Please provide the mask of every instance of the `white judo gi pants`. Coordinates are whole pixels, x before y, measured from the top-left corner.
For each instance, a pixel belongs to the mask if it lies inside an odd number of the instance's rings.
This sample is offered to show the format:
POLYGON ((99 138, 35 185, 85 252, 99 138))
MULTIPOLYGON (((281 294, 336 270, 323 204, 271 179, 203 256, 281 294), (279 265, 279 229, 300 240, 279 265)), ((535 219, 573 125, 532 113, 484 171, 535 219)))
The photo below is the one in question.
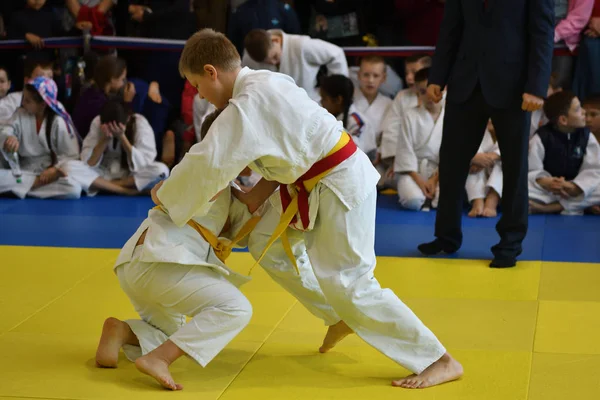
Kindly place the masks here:
MULTIPOLYGON (((320 190, 320 200, 318 214, 313 230, 303 233, 309 258, 301 269, 302 279, 309 262, 327 302, 339 316, 358 336, 390 358, 414 373, 419 373, 443 356, 446 350, 435 336, 401 300, 389 289, 382 289, 374 275, 376 260, 374 249, 376 204, 377 194, 375 188, 363 203, 349 211, 334 193, 321 183, 313 190, 320 190)), ((290 276, 295 273, 278 240, 270 248, 261 262, 261 266, 271 274, 290 276)), ((279 215, 275 218, 269 218, 265 215, 249 239, 250 250, 255 258, 262 252, 270 235, 256 234, 256 232, 273 232, 279 221, 279 215)), ((310 298, 301 298, 296 291, 295 296, 305 305, 311 302, 310 298)), ((288 228, 287 232, 290 237, 298 238, 297 231, 288 228)))
POLYGON ((502 197, 503 176, 502 171, 502 166, 501 162, 497 162, 490 170, 484 169, 476 173, 470 174, 468 175, 465 186, 469 203, 476 199, 485 199, 490 189, 495 190, 502 197))
MULTIPOLYGON (((427 199, 421 189, 417 184, 412 177, 407 174, 395 174, 399 175, 397 185, 397 190, 399 198, 399 202, 403 208, 410 210, 418 211, 422 209, 427 199)), ((418 173, 424 180, 428 180, 433 175, 437 168, 437 165, 425 159, 420 161, 419 169, 418 173)), ((439 185, 438 185, 431 203, 432 208, 436 208, 439 200, 439 185)))
POLYGON ((566 199, 547 191, 536 182, 529 181, 529 199, 540 202, 545 204, 560 203, 564 210, 560 213, 564 215, 582 215, 587 208, 597 205, 600 205, 600 187, 597 188, 587 196, 582 195, 566 199))
MULTIPOLYGON (((71 161, 65 164, 64 170, 70 176, 79 183, 84 191, 91 197, 98 193, 94 190, 90 190, 91 186, 96 179, 100 177, 109 180, 124 178, 130 175, 129 171, 122 169, 114 173, 102 167, 91 167, 86 163, 82 161, 71 161)), ((169 176, 169 170, 167 166, 160 162, 153 162, 138 171, 131 173, 134 179, 136 188, 139 191, 150 190, 158 182, 165 179, 169 176)))
POLYGON ((138 339, 140 346, 125 345, 123 349, 128 359, 133 362, 139 357, 148 353, 169 339, 204 368, 249 322, 252 314, 252 306, 244 295, 222 275, 209 267, 162 263, 149 263, 138 261, 141 248, 137 247, 130 262, 115 269, 121 286, 142 319, 125 321, 130 327, 138 339), (192 317, 186 324, 186 316, 192 317))
POLYGON ((21 182, 17 182, 10 169, 0 169, 0 193, 12 192, 16 196, 22 199, 27 196, 44 199, 50 198, 61 199, 76 199, 80 198, 82 189, 80 185, 73 179, 69 176, 60 178, 54 182, 39 187, 35 189, 31 189, 36 179, 37 175, 31 172, 26 171, 22 171, 21 182))

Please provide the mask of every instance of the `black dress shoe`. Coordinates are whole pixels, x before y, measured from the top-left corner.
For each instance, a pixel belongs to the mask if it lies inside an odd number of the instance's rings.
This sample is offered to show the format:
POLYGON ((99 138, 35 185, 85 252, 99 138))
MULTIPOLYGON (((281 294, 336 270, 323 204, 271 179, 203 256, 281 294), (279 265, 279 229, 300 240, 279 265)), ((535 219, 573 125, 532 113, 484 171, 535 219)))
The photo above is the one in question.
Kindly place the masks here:
POLYGON ((514 258, 494 258, 489 265, 490 268, 508 268, 515 267, 516 263, 516 259, 514 258))
POLYGON ((437 239, 431 242, 420 244, 417 249, 424 255, 429 256, 437 255, 443 253, 447 254, 451 254, 455 253, 458 249, 452 247, 444 244, 439 240, 437 239))

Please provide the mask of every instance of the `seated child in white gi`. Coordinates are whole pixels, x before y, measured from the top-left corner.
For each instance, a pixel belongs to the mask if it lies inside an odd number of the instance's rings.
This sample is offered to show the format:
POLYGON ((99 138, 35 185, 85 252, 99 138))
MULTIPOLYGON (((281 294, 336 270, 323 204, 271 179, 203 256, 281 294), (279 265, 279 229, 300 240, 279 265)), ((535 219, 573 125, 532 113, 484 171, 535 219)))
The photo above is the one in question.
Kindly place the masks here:
POLYGON ((376 147, 375 136, 371 130, 364 115, 357 110, 353 103, 354 86, 351 80, 345 76, 341 75, 332 75, 323 79, 320 88, 321 103, 323 107, 339 120, 350 135, 358 147, 374 162, 376 152, 376 147))
POLYGON ((406 58, 405 63, 405 80, 407 88, 399 92, 394 99, 382 123, 381 130, 382 130, 381 139, 378 149, 378 158, 379 162, 376 165, 377 170, 382 176, 378 184, 378 188, 396 188, 397 184, 397 178, 394 173, 393 169, 397 146, 397 138, 402 128, 403 120, 407 110, 417 107, 419 104, 419 98, 415 82, 415 75, 419 70, 431 67, 431 56, 419 54, 406 58))
POLYGON ((410 210, 428 210, 430 206, 436 209, 439 196, 438 174, 439 152, 441 143, 444 112, 444 102, 436 103, 428 99, 426 94, 429 69, 425 68, 416 73, 415 84, 418 91, 420 105, 407 110, 398 135, 396 152, 394 164, 394 172, 400 174, 397 186, 399 201, 402 206, 410 210))
POLYGON ((569 92, 558 92, 549 97, 544 103, 544 111, 549 120, 548 124, 540 128, 531 140, 529 154, 529 195, 530 213, 561 213, 567 215, 582 214, 586 209, 600 204, 600 146, 596 138, 587 127, 584 112, 577 97, 569 92))
POLYGON ((379 92, 382 85, 386 80, 386 65, 384 59, 378 56, 368 56, 361 59, 358 74, 358 85, 354 92, 354 99, 353 103, 357 110, 367 117, 372 126, 372 130, 375 134, 378 142, 381 142, 382 124, 384 119, 392 102, 390 98, 379 92))
MULTIPOLYGON (((215 197, 208 213, 201 217, 192 218, 192 224, 177 227, 162 209, 156 208, 149 211, 148 217, 123 247, 114 267, 121 286, 140 316, 140 320, 121 321, 115 318, 109 318, 105 321, 96 356, 98 367, 116 368, 120 348, 140 371, 153 377, 165 388, 173 390, 182 390, 182 385, 175 383, 168 369, 169 365, 183 355, 187 355, 204 367, 249 323, 252 313, 252 306, 238 288, 250 279, 229 269, 223 262, 227 255, 214 248, 214 241, 222 235, 226 240, 232 240, 252 217, 246 206, 231 195, 232 187, 227 187, 215 197), (186 324, 186 317, 192 320, 186 324)), ((215 113, 207 117, 203 127, 205 131, 219 113, 215 113)))
POLYGON ((67 163, 78 158, 79 146, 77 135, 69 115, 57 100, 57 88, 54 81, 45 77, 39 77, 25 85, 23 93, 22 107, 15 112, 7 125, 0 126, 0 144, 3 156, 12 169, 0 169, 0 193, 11 192, 19 198, 27 196, 42 198, 79 198, 81 194, 81 186, 65 172, 67 163))
POLYGON ((159 181, 168 177, 169 169, 164 163, 154 161, 157 153, 154 133, 147 120, 140 114, 128 115, 123 105, 118 101, 109 101, 103 107, 100 114, 92 122, 89 134, 84 139, 80 162, 67 164, 68 173, 81 184, 82 188, 89 196, 93 196, 99 191, 105 191, 119 194, 134 195, 149 190, 159 181))
POLYGON ((466 183, 466 189, 468 200, 472 207, 469 213, 469 217, 493 217, 497 216, 497 208, 502 192, 503 177, 502 172, 502 167, 500 159, 500 152, 492 122, 490 118, 488 125, 478 152, 471 161, 471 168, 466 183))
POLYGON ((293 78, 297 85, 306 90, 307 94, 315 101, 320 100, 317 88, 317 77, 322 66, 326 67, 329 75, 338 74, 348 76, 348 66, 345 54, 343 49, 331 43, 321 40, 302 35, 287 34, 280 30, 272 30, 254 29, 247 34, 244 41, 245 50, 242 61, 243 65, 256 70, 265 69, 285 74, 293 78))

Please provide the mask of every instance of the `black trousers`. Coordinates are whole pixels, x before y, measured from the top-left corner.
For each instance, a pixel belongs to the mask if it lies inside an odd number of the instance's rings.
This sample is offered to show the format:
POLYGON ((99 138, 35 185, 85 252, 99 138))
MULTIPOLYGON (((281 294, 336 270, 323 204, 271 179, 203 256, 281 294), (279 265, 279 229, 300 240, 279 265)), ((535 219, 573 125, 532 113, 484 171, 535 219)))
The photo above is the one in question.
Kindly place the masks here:
POLYGON ((501 154, 503 175, 502 214, 496 228, 500 236, 500 242, 491 249, 497 258, 514 258, 522 252, 522 242, 526 236, 528 225, 528 152, 529 130, 531 114, 522 110, 519 103, 507 109, 499 109, 488 105, 478 85, 466 102, 458 104, 447 102, 446 106, 440 156, 439 176, 440 194, 435 229, 435 236, 451 249, 458 249, 462 243, 461 221, 464 190, 471 160, 477 152, 483 137, 488 119, 492 118, 501 154))

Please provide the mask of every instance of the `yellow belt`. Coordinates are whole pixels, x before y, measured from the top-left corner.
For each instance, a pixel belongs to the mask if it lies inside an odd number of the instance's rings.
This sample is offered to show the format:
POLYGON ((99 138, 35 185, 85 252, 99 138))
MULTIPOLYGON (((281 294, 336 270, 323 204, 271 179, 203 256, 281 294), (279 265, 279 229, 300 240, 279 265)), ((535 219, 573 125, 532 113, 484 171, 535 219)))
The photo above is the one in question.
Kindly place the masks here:
MULTIPOLYGON (((231 253, 234 246, 251 232, 259 222, 260 218, 255 216, 249 219, 240 230, 232 241, 225 241, 220 239, 212 232, 193 220, 189 220, 187 224, 195 230, 210 244, 214 251, 216 256, 224 263, 231 253)), ((161 209, 164 213, 164 209, 160 206, 157 206, 153 209, 161 209)))

